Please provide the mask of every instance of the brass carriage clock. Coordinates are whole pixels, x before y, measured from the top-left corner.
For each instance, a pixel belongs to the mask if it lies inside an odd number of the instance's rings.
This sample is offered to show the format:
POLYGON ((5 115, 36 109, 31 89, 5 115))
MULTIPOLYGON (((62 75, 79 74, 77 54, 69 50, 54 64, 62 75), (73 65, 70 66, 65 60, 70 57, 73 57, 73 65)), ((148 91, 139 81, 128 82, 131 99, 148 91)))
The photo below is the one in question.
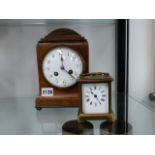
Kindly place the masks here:
POLYGON ((74 31, 69 29, 64 28, 62 29, 58 29, 52 32, 38 42, 37 47, 37 61, 38 65, 39 87, 39 95, 36 99, 36 107, 39 111, 42 107, 65 106, 79 106, 80 98, 78 90, 77 79, 79 78, 80 74, 88 72, 88 68, 89 64, 88 59, 88 43, 86 39, 74 31))
POLYGON ((113 122, 114 120, 114 116, 112 111, 111 98, 111 83, 113 80, 111 76, 107 73, 90 73, 86 74, 82 74, 79 79, 78 82, 79 86, 79 90, 81 98, 80 106, 78 116, 78 122, 81 122, 87 120, 93 120, 97 119, 97 120, 101 119, 107 120, 113 122))

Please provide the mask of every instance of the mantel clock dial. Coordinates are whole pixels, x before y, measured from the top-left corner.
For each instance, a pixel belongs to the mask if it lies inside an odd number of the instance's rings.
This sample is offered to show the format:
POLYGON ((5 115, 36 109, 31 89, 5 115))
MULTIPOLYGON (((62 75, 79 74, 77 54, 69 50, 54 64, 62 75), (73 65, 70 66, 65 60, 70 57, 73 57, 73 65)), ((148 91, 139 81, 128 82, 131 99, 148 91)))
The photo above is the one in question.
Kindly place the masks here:
POLYGON ((39 77, 39 95, 36 100, 36 108, 48 107, 59 106, 79 106, 80 98, 77 84, 77 80, 82 73, 88 73, 88 45, 87 40, 76 32, 72 30, 68 29, 57 29, 39 41, 37 47, 37 57, 39 77))
POLYGON ((67 88, 73 86, 77 81, 77 79, 83 71, 84 67, 83 61, 82 59, 76 51, 70 48, 61 46, 63 47, 57 47, 49 51, 49 52, 45 57, 43 61, 43 65, 42 68, 44 76, 49 83, 56 87, 63 88, 67 88))

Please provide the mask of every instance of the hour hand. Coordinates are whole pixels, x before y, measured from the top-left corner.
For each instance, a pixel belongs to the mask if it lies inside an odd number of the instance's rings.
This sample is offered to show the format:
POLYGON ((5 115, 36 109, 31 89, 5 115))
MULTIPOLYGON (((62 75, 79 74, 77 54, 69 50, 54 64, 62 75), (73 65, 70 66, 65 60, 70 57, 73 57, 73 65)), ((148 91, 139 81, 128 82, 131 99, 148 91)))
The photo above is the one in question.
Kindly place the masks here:
POLYGON ((92 88, 90 88, 90 91, 93 96, 94 94, 92 88))
POLYGON ((68 71, 64 68, 63 68, 65 71, 66 72, 73 78, 76 79, 72 74, 74 72, 71 70, 68 71))

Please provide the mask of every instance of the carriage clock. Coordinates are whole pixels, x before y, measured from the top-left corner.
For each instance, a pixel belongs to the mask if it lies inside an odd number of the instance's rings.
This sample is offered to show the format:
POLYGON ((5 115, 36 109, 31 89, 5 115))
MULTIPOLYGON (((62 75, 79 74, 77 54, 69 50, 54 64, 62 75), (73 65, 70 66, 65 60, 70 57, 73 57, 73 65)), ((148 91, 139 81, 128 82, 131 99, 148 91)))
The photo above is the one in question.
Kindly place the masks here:
POLYGON ((80 104, 78 115, 78 122, 81 122, 87 120, 98 120, 102 119, 107 120, 113 122, 114 120, 114 116, 112 112, 111 97, 111 83, 113 80, 111 76, 107 73, 89 73, 87 74, 83 74, 79 77, 78 81, 80 96, 81 96, 80 99, 81 99, 80 104))
POLYGON ((36 99, 36 108, 39 110, 44 107, 57 107, 79 106, 80 99, 77 82, 78 77, 83 73, 87 73, 89 64, 88 59, 88 43, 86 39, 74 31, 69 29, 64 28, 62 29, 57 29, 46 36, 38 42, 37 47, 37 61, 38 65, 39 87, 39 95, 36 99))

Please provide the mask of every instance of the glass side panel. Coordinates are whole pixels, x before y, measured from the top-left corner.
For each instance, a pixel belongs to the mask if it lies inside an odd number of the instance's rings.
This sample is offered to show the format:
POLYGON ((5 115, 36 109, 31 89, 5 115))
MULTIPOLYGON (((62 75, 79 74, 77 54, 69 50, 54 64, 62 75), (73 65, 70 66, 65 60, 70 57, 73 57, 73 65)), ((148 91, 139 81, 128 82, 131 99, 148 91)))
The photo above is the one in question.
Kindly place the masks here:
POLYGON ((137 100, 137 98, 129 97, 129 102, 128 115, 128 119, 129 123, 133 126, 132 130, 133 134, 144 135, 148 135, 155 134, 155 103, 151 101, 151 102, 146 100, 144 101, 137 100))

